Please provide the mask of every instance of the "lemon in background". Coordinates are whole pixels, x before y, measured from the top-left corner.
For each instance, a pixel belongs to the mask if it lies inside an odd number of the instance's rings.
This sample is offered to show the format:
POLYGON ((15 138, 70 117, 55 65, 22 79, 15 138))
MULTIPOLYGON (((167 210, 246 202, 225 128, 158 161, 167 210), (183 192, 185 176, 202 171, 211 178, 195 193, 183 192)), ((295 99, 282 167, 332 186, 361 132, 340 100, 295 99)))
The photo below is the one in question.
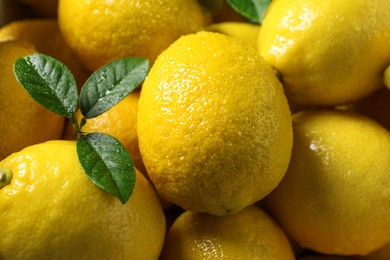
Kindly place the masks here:
POLYGON ((0 152, 0 160, 14 152, 16 152, 30 145, 54 139, 60 139, 62 135, 65 120, 64 118, 48 110, 32 99, 24 88, 17 81, 13 71, 14 62, 20 57, 31 54, 36 52, 33 46, 25 42, 11 41, 0 42, 0 105, 0 141, 1 145, 0 152))
POLYGON ((372 94, 382 86, 382 73, 390 63, 390 21, 387 16, 390 9, 390 0, 378 0, 368 1, 364 0, 350 1, 332 0, 328 1, 316 0, 279 0, 272 1, 265 15, 259 35, 258 46, 260 53, 272 67, 282 75, 287 97, 299 103, 316 106, 332 106, 352 102, 372 94))
POLYGON ((141 57, 146 58, 153 62, 159 54, 181 35, 195 32, 201 30, 203 26, 203 17, 201 5, 195 0, 121 0, 117 1, 99 0, 94 1, 84 0, 59 0, 58 19, 61 30, 66 40, 82 62, 89 70, 93 71, 112 60, 125 57, 141 57))
POLYGON ((357 254, 362 255, 367 254, 389 243, 390 239, 390 207, 388 203, 390 199, 389 176, 390 162, 390 134, 387 130, 372 119, 356 113, 331 110, 308 110, 293 114, 293 149, 290 164, 286 174, 281 183, 264 200, 264 205, 286 231, 291 238, 302 246, 324 254, 349 255, 357 254))
POLYGON ((222 217, 210 215, 205 213, 197 213, 186 211, 177 218, 168 232, 166 241, 161 256, 161 260, 172 259, 200 260, 205 259, 276 259, 291 260, 295 259, 291 246, 284 232, 280 227, 269 215, 259 208, 255 206, 250 206, 237 213, 232 215, 222 217))

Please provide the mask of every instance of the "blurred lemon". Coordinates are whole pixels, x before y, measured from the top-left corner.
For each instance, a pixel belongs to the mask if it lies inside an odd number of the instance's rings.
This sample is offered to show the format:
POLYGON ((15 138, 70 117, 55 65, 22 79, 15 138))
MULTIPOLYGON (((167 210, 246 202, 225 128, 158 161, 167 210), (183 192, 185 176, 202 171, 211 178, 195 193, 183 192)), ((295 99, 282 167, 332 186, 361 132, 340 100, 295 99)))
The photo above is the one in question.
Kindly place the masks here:
POLYGON ((311 249, 324 254, 349 255, 357 254, 364 255, 385 245, 390 242, 390 208, 387 204, 390 199, 390 189, 387 185, 390 181, 390 133, 372 119, 356 113, 327 110, 303 111, 293 115, 293 149, 290 164, 286 174, 281 183, 263 200, 266 207, 291 237, 303 247, 311 249))
POLYGON ((388 19, 388 10, 390 10, 390 0, 378 0, 368 1, 364 0, 348 1, 331 0, 327 1, 317 0, 279 0, 272 1, 263 21, 259 35, 258 46, 261 55, 282 75, 287 96, 297 102, 308 105, 332 106, 352 102, 371 94, 382 86, 382 74, 384 70, 390 63, 390 19, 388 19))
POLYGON ((204 213, 195 213, 187 211, 178 217, 167 234, 167 238, 160 259, 196 260, 211 259, 282 259, 284 260, 295 259, 294 255, 288 240, 284 232, 273 219, 260 209, 254 206, 250 206, 237 213, 229 216, 220 217, 211 215, 204 213))
POLYGON ((122 0, 118 1, 98 0, 94 1, 84 0, 59 0, 59 24, 64 37, 86 67, 93 71, 112 60, 124 57, 141 57, 146 58, 153 62, 159 54, 181 35, 199 31, 203 25, 203 18, 201 6, 196 0, 122 0))
POLYGON ((253 46, 253 47, 257 47, 258 33, 259 33, 260 25, 243 22, 222 22, 220 23, 214 23, 205 28, 205 30, 210 31, 222 33, 242 40, 247 43, 253 46))
POLYGON ((262 198, 277 186, 284 175, 290 158, 292 140, 291 117, 287 102, 280 83, 271 68, 258 54, 255 48, 236 39, 219 33, 202 31, 198 33, 181 37, 160 55, 151 69, 142 87, 138 109, 138 122, 137 129, 141 154, 148 173, 159 193, 163 198, 191 211, 198 211, 218 215, 232 214, 262 198))
POLYGON ((57 21, 54 19, 25 19, 23 20, 15 21, 6 25, 0 29, 0 41, 17 40, 29 42, 34 46, 37 51, 57 59, 64 63, 70 69, 76 80, 80 89, 81 87, 89 76, 90 72, 83 66, 65 41, 59 29, 57 21))
POLYGON ((13 65, 17 58, 37 52, 32 45, 24 42, 9 41, 7 42, 0 42, 0 118, 0 141, 1 145, 0 154, 0 160, 14 152, 16 152, 27 146, 49 140, 61 138, 65 120, 64 118, 46 109, 31 98, 27 92, 17 81, 13 71, 13 65))
POLYGON ((50 141, 25 148, 0 162, 0 168, 3 172, 12 171, 13 175, 10 184, 0 189, 2 219, 0 247, 1 256, 5 259, 54 259, 58 260, 85 259, 157 259, 162 248, 165 234, 165 220, 159 200, 154 190, 145 178, 137 170, 135 187, 132 195, 124 206, 119 200, 94 185, 89 179, 80 164, 76 150, 76 143, 72 141, 50 141))

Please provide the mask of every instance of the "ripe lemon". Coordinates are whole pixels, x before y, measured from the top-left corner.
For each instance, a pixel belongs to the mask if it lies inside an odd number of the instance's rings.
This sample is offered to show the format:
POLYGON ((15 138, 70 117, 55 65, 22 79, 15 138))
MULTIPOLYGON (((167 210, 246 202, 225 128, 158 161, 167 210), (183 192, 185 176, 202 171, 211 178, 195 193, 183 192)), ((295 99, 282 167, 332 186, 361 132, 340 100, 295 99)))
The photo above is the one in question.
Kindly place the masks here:
POLYGON ((81 87, 89 76, 90 72, 82 65, 76 56, 66 43, 59 29, 58 22, 54 19, 25 19, 12 22, 0 28, 0 41, 16 40, 30 42, 38 52, 51 56, 61 61, 70 69, 76 80, 79 88, 81 87))
POLYGON ((390 242, 390 189, 387 185, 390 181, 390 133, 384 128, 372 119, 356 113, 327 110, 301 111, 293 116, 293 149, 290 164, 286 174, 281 183, 264 200, 265 206, 282 226, 290 236, 302 246, 324 254, 351 255, 355 254, 364 255, 385 245, 390 242))
POLYGON ((258 46, 260 53, 283 77, 287 96, 297 102, 309 105, 336 105, 351 102, 364 97, 379 89, 382 85, 382 74, 384 70, 390 63, 390 20, 387 13, 390 9, 390 0, 371 0, 344 1, 334 0, 325 1, 319 0, 279 0, 272 1, 263 21, 259 35, 258 46))
POLYGON ((167 234, 167 238, 161 256, 161 260, 170 259, 184 259, 188 260, 217 259, 281 259, 285 260, 295 259, 294 255, 288 240, 284 232, 275 221, 262 210, 254 206, 249 206, 235 214, 223 217, 215 216, 204 213, 195 213, 187 211, 178 217, 167 234))
POLYGON ((292 139, 291 116, 281 85, 270 67, 258 54, 255 48, 237 39, 218 33, 205 31, 181 37, 160 55, 151 69, 142 87, 138 110, 138 120, 137 129, 141 154, 146 168, 151 179, 162 197, 188 210, 219 215, 232 214, 262 198, 277 186, 284 175, 290 158, 292 139))
POLYGON ((165 235, 165 220, 159 200, 154 190, 146 179, 137 170, 135 190, 125 205, 121 204, 119 200, 94 185, 88 178, 81 166, 78 159, 75 141, 50 141, 28 147, 19 152, 13 154, 0 162, 0 169, 10 169, 13 174, 10 184, 0 189, 2 220, 1 228, 0 255, 5 259, 62 259, 66 260, 75 259, 158 259, 165 235))
MULTIPOLYGON (((131 156, 134 164, 143 174, 147 174, 139 151, 137 131, 137 119, 139 91, 134 91, 109 110, 102 114, 94 118, 87 119, 86 124, 82 127, 82 131, 87 133, 94 132, 99 132, 108 134, 118 139, 125 147, 131 156)), ((64 139, 70 139, 74 138, 75 131, 69 122, 70 126, 67 129, 64 139)), ((76 112, 76 117, 79 123, 83 117, 79 109, 76 112)))
POLYGON ((59 24, 64 37, 86 67, 93 71, 112 60, 129 56, 146 58, 153 62, 159 53, 166 48, 174 41, 182 35, 199 31, 203 25, 203 17, 201 5, 195 0, 122 0, 118 1, 98 0, 94 1, 84 0, 59 0, 59 24))
POLYGON ((49 140, 61 138, 64 125, 64 118, 51 112, 32 99, 27 92, 17 81, 13 71, 13 65, 17 58, 37 52, 32 45, 24 42, 9 41, 7 42, 0 42, 0 118, 0 141, 1 145, 0 152, 0 160, 14 152, 18 151, 27 146, 49 140))
POLYGON ((206 27, 205 30, 222 33, 240 39, 249 44, 257 48, 258 32, 259 34, 260 25, 243 22, 223 22, 219 23, 214 23, 206 27))

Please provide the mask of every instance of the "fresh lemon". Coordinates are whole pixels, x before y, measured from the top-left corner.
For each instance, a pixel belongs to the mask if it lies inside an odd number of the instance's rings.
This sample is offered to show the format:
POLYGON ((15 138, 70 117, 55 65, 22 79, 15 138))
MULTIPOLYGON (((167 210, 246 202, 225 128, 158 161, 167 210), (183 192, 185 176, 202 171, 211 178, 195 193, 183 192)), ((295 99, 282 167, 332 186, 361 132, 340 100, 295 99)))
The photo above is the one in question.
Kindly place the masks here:
POLYGON ((356 113, 331 110, 307 110, 293 115, 293 149, 290 164, 286 174, 281 183, 263 200, 266 207, 291 237, 302 246, 324 254, 347 255, 359 254, 364 255, 385 245, 390 242, 390 189, 388 185, 390 181, 390 134, 387 130, 372 119, 356 113))
POLYGON ((49 140, 61 138, 64 125, 64 118, 46 109, 31 98, 27 92, 17 81, 13 71, 13 65, 17 58, 37 52, 33 46, 25 42, 9 41, 7 42, 0 42, 0 131, 0 141, 1 145, 0 152, 0 160, 14 152, 16 152, 30 145, 49 140))
POLYGON ((232 214, 266 196, 283 178, 289 162, 292 143, 291 115, 281 85, 270 66, 258 54, 256 49, 234 38, 218 33, 205 31, 181 37, 160 55, 151 69, 142 87, 138 108, 138 120, 137 129, 141 154, 149 176, 163 198, 191 211, 202 212, 219 215, 232 214))
POLYGON ((38 52, 48 55, 61 61, 70 69, 76 80, 80 89, 81 87, 89 76, 90 72, 83 66, 65 41, 59 29, 58 22, 54 19, 23 19, 8 24, 0 28, 0 41, 18 40, 28 42, 32 44, 38 52))
POLYGON ((124 57, 141 57, 146 58, 153 62, 159 54, 181 35, 199 31, 203 26, 203 17, 201 5, 195 0, 121 0, 117 1, 99 0, 92 1, 88 0, 60 0, 58 14, 59 24, 64 37, 86 67, 93 71, 112 60, 124 57))
POLYGON ((352 102, 371 94, 382 86, 382 74, 384 70, 390 63, 390 21, 389 17, 390 1, 386 0, 364 0, 350 1, 330 0, 326 1, 318 0, 279 0, 272 1, 265 15, 259 35, 258 46, 260 53, 283 77, 287 97, 299 103, 309 105, 332 106, 352 102))
POLYGON ((290 260, 295 259, 294 255, 288 240, 284 232, 276 222, 266 213, 255 206, 250 206, 237 213, 229 216, 220 217, 211 215, 204 213, 195 213, 188 211, 180 215, 173 224, 167 235, 167 237, 160 260, 176 259, 181 260, 226 259, 271 259, 290 260))
POLYGON ((157 259, 162 248, 165 235, 165 219, 158 197, 149 182, 137 170, 135 187, 132 195, 125 205, 116 198, 102 190, 91 182, 82 168, 77 155, 75 141, 50 141, 31 146, 13 154, 0 162, 0 169, 3 173, 12 172, 11 182, 0 189, 0 207, 2 223, 1 222, 0 259, 54 259, 58 260, 107 259, 157 259))

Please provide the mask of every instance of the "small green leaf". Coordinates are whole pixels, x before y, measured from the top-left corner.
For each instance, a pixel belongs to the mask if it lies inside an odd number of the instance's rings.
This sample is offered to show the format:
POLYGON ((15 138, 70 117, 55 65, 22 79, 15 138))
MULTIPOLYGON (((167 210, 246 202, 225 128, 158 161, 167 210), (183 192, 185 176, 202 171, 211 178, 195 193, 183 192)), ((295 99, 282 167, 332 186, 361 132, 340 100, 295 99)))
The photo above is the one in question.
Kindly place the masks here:
POLYGON ((143 82, 149 70, 149 61, 142 58, 123 58, 112 62, 95 71, 83 86, 80 95, 80 108, 81 112, 85 118, 93 118, 105 112, 120 101, 143 82))
POLYGON ((264 17, 266 11, 271 2, 271 0, 226 0, 229 5, 238 13, 249 19, 252 22, 257 23, 261 23, 264 17))
POLYGON ((14 71, 16 78, 34 100, 53 112, 65 117, 69 118, 73 116, 78 106, 78 92, 76 82, 70 70, 61 62, 49 56, 40 53, 36 53, 31 55, 25 56, 17 59, 14 64, 14 71))
POLYGON ((124 147, 119 141, 110 135, 99 133, 92 133, 85 135, 81 135, 79 140, 77 142, 77 153, 81 164, 88 176, 94 184, 116 197, 124 204, 130 197, 133 191, 135 183, 135 171, 132 160, 126 149, 124 147))

